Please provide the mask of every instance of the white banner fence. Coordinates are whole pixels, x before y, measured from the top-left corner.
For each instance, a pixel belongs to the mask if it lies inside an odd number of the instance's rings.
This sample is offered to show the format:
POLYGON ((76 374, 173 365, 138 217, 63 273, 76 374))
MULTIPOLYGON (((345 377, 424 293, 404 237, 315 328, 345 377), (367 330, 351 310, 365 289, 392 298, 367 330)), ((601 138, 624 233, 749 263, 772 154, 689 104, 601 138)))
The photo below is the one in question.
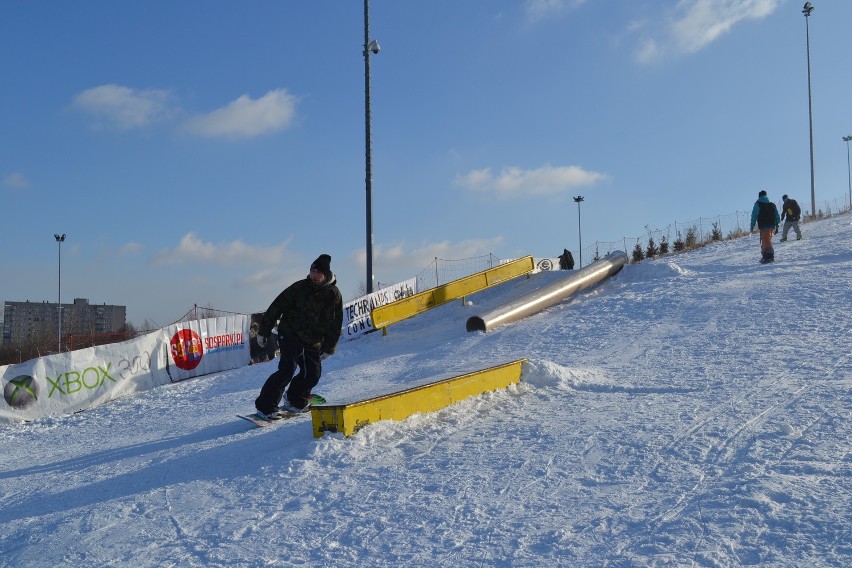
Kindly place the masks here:
POLYGON ((148 390, 158 386, 220 371, 241 367, 249 363, 248 315, 235 314, 227 316, 180 322, 127 341, 51 355, 12 365, 0 366, 0 382, 3 386, 3 399, 0 405, 0 422, 20 422, 53 415, 66 414, 93 407, 132 393, 148 390))

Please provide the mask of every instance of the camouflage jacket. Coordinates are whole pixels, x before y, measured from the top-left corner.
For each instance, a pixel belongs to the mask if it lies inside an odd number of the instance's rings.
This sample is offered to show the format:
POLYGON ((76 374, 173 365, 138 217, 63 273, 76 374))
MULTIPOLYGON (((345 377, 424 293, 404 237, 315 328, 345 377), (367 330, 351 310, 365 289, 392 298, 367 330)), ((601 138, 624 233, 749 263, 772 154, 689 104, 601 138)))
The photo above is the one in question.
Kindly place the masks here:
POLYGON ((343 316, 342 297, 336 285, 336 279, 333 275, 330 280, 318 286, 313 283, 309 277, 295 282, 280 293, 265 312, 258 334, 268 338, 277 321, 279 335, 284 335, 294 339, 304 347, 311 347, 330 354, 335 351, 341 333, 343 316))

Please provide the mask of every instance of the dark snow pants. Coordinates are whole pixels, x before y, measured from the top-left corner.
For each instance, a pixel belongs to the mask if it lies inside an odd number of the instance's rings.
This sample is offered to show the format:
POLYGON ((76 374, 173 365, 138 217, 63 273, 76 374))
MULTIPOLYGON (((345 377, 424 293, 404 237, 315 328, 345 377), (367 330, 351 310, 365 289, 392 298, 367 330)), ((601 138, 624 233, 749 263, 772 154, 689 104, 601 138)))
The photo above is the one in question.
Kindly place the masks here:
POLYGON ((289 404, 299 408, 307 406, 311 391, 319 381, 321 373, 320 349, 302 347, 293 339, 284 335, 279 335, 280 358, 277 371, 270 375, 263 386, 259 395, 256 400, 255 405, 260 412, 269 413, 273 412, 280 403, 286 388, 289 404), (299 367, 299 372, 294 377, 295 367, 299 367))

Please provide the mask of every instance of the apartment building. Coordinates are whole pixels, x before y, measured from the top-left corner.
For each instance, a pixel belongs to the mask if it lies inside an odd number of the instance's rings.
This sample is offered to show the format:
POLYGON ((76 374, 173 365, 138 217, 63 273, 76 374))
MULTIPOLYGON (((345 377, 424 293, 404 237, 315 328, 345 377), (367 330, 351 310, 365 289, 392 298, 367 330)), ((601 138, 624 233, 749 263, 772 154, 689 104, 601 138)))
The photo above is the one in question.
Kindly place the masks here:
MULTIPOLYGON (((48 336, 56 337, 59 327, 60 305, 52 302, 4 301, 1 341, 5 344, 16 344, 25 343, 48 336)), ((72 304, 61 303, 61 315, 62 335, 111 333, 121 331, 126 322, 126 306, 90 304, 87 299, 75 298, 72 304)))

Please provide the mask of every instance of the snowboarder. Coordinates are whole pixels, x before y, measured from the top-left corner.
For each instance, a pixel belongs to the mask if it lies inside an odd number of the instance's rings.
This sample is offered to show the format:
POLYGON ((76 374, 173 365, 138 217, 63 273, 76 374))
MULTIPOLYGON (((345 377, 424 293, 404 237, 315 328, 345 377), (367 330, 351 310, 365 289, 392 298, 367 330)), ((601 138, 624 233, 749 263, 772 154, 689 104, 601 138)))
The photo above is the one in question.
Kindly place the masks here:
POLYGON ((797 236, 797 240, 802 240, 802 234, 799 227, 799 222, 801 214, 801 210, 799 205, 796 200, 788 197, 788 195, 782 195, 783 202, 782 211, 780 217, 784 224, 780 242, 786 242, 789 230, 793 228, 797 236))
POLYGON ((750 230, 754 232, 756 224, 760 232, 760 241, 762 256, 761 263, 765 263, 774 261, 774 250, 772 244, 772 235, 777 234, 780 221, 780 217, 776 205, 769 201, 766 190, 760 190, 758 199, 753 206, 751 219, 750 230))
POLYGON ((280 293, 265 312, 257 334, 257 341, 260 347, 264 347, 273 327, 277 324, 280 355, 278 370, 267 378, 254 404, 258 411, 267 416, 273 416, 282 409, 288 412, 302 412, 308 405, 312 388, 316 386, 321 376, 321 360, 334 353, 341 334, 343 315, 341 294, 336 285, 336 279, 330 268, 331 256, 322 253, 311 265, 308 277, 292 284, 280 293), (279 407, 286 390, 287 397, 284 406, 279 407), (299 373, 294 377, 295 368, 299 366, 299 373))
POLYGON ((568 249, 563 249, 563 254, 559 256, 559 264, 561 270, 572 270, 574 267, 574 261, 572 253, 568 249))

